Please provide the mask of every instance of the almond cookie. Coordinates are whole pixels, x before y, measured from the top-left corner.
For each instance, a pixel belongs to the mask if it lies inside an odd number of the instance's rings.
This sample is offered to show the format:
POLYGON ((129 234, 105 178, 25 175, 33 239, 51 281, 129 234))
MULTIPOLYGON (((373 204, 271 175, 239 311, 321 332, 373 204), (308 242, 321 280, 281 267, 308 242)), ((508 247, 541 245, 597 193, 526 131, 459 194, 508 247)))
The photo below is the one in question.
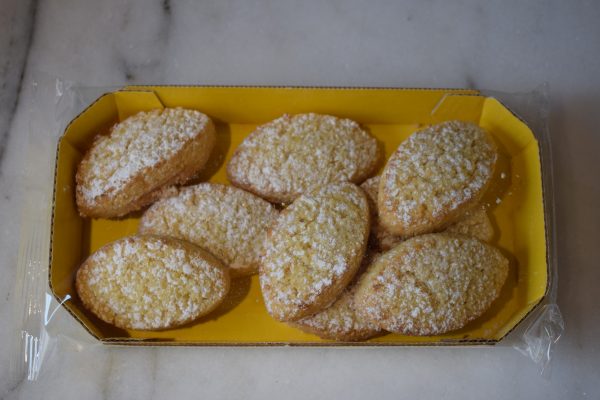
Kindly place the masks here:
MULTIPOLYGON (((324 339, 328 339, 340 341, 356 341, 365 340, 378 335, 384 331, 375 324, 362 318, 357 314, 354 299, 358 281, 364 276, 359 273, 348 287, 333 304, 324 310, 315 314, 301 319, 292 323, 292 325, 308 333, 314 334, 324 339)), ((365 256, 362 269, 366 270, 376 255, 365 256)))
POLYGON ((358 270, 364 254, 368 238, 369 228, 369 213, 367 201, 364 192, 353 184, 346 183, 326 186, 303 195, 282 212, 268 234, 264 255, 259 270, 260 283, 267 310, 276 319, 282 321, 293 321, 320 311, 329 305, 339 296, 358 270))
MULTIPOLYGON (((370 238, 371 246, 376 249, 385 251, 394 247, 406 238, 394 235, 385 228, 380 220, 379 213, 377 207, 377 198, 380 180, 380 175, 367 180, 360 186, 365 192, 369 201, 371 213, 371 234, 370 238)), ((488 242, 492 240, 494 232, 492 224, 484 207, 479 206, 464 213, 459 220, 446 228, 443 232, 465 234, 479 239, 488 242)))
POLYGON ((252 274, 258 271, 259 257, 263 250, 267 229, 278 216, 278 211, 268 202, 248 192, 231 186, 209 183, 204 183, 194 186, 182 188, 177 196, 160 200, 152 205, 144 214, 140 222, 139 232, 144 233, 170 236, 189 241, 207 250, 229 266, 232 277, 252 274))
POLYGON ((435 335, 462 328, 469 322, 482 314, 498 296, 508 274, 508 261, 499 250, 476 239, 465 236, 445 233, 438 233, 419 236, 405 241, 388 252, 381 255, 368 270, 356 289, 355 304, 359 316, 388 331, 410 335, 435 335))
POLYGON ((170 191, 169 186, 185 183, 203 168, 208 159, 216 141, 214 125, 208 117, 198 111, 179 108, 166 108, 164 109, 138 113, 113 126, 109 135, 99 135, 78 166, 76 177, 76 201, 80 214, 85 217, 104 218, 120 217, 148 205, 170 191))
POLYGON ((289 203, 313 187, 319 187, 338 182, 347 182, 360 183, 374 172, 381 156, 377 141, 354 121, 331 116, 308 113, 309 114, 285 115, 259 127, 239 145, 227 166, 227 172, 229 179, 233 184, 256 194, 270 201, 280 203, 289 203))
POLYGON ((388 161, 382 174, 378 196, 378 205, 382 223, 389 232, 401 236, 410 236, 440 230, 459 219, 461 215, 476 205, 480 200, 492 177, 497 157, 496 147, 486 132, 475 124, 458 121, 449 121, 417 131, 401 144, 388 161))
POLYGON ((76 276, 76 290, 84 306, 105 322, 123 329, 152 330, 164 329, 184 324, 208 313, 217 307, 225 297, 229 289, 229 273, 221 262, 207 252, 190 243, 171 238, 147 235, 127 237, 106 245, 88 257, 78 270, 76 276))

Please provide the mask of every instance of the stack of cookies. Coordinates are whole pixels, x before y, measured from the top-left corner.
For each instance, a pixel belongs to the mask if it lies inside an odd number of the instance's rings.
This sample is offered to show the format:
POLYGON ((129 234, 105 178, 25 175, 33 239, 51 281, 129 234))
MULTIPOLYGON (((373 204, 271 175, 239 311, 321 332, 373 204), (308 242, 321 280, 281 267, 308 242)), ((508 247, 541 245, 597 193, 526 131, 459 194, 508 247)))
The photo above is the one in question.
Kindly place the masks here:
POLYGON ((232 186, 210 183, 182 186, 203 170, 216 142, 213 122, 198 110, 168 109, 137 114, 115 125, 109 134, 98 138, 82 160, 77 173, 77 203, 81 216, 97 218, 118 218, 145 207, 137 235, 108 244, 90 256, 77 271, 76 289, 84 305, 101 319, 124 329, 165 329, 185 324, 216 309, 239 277, 258 273, 266 310, 275 319, 324 338, 345 341, 364 340, 390 331, 410 335, 434 335, 458 329, 482 314, 498 296, 508 273, 508 262, 501 252, 489 244, 495 232, 481 199, 491 181, 497 157, 497 149, 486 131, 471 123, 451 121, 421 129, 404 141, 386 162, 382 174, 375 176, 382 164, 383 151, 376 139, 352 120, 310 113, 284 116, 256 128, 235 151, 226 168, 232 186))

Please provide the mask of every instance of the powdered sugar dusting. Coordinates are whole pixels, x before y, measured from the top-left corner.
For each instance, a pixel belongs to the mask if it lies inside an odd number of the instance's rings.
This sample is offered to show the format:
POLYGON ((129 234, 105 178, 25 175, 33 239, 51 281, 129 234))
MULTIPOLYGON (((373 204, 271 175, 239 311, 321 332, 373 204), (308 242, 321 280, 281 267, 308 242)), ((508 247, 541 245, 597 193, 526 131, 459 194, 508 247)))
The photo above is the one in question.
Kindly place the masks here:
POLYGON ((474 124, 460 121, 450 121, 417 131, 400 145, 388 162, 383 173, 383 193, 379 193, 379 204, 383 213, 393 219, 393 223, 409 233, 417 233, 426 226, 440 222, 445 223, 444 217, 470 202, 477 202, 491 179, 497 156, 495 147, 484 130, 474 124))
POLYGON ((240 189, 219 184, 206 183, 182 189, 178 196, 158 201, 143 215, 140 224, 140 232, 172 236, 192 242, 209 251, 235 270, 252 273, 257 271, 259 259, 263 250, 267 229, 278 216, 277 210, 268 202, 240 189))
POLYGON ((106 322, 128 329, 158 329, 181 324, 192 320, 214 308, 224 297, 228 290, 228 279, 223 269, 195 249, 191 250, 173 239, 168 239, 150 236, 136 236, 122 239, 104 247, 89 257, 77 273, 77 290, 85 306, 106 322))
POLYGON ((127 182, 145 170, 174 155, 182 148, 185 143, 192 139, 205 128, 209 121, 208 117, 198 111, 179 108, 166 108, 164 109, 138 113, 115 125, 108 136, 102 136, 98 138, 82 162, 86 167, 81 169, 86 175, 81 177, 79 189, 88 204, 95 204, 98 197, 109 192, 119 191, 127 182))
POLYGON ((298 319, 315 305, 330 297, 333 298, 342 291, 345 284, 357 270, 363 254, 368 234, 368 206, 365 196, 357 186, 350 184, 338 184, 324 187, 300 197, 283 212, 272 229, 260 270, 260 283, 267 308, 274 317, 281 320, 289 320, 298 319))
POLYGON ((286 115, 259 127, 238 147, 228 166, 228 174, 231 181, 235 184, 248 189, 272 201, 290 202, 301 194, 312 188, 338 182, 359 182, 369 175, 376 166, 379 158, 379 151, 376 140, 365 131, 354 121, 330 116, 310 113, 308 114, 286 115))

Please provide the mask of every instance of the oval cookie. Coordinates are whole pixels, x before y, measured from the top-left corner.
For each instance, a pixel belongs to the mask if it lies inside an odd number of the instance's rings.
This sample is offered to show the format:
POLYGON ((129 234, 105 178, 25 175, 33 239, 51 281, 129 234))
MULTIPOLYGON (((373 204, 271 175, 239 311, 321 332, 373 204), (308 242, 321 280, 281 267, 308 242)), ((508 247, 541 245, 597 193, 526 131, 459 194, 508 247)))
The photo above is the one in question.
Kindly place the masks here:
POLYGON ((106 245, 88 257, 78 270, 76 276, 76 290, 84 306, 105 322, 124 329, 155 330, 178 326, 189 322, 212 311, 222 302, 229 289, 229 275, 227 269, 213 256, 194 245, 176 239, 149 235, 127 237, 106 245))
MULTIPOLYGON (((369 202, 371 213, 371 228, 370 241, 373 248, 380 250, 388 250, 394 247, 406 238, 390 233, 383 225, 379 216, 377 201, 380 180, 380 176, 376 176, 365 181, 360 187, 364 190, 369 202)), ((494 230, 492 224, 484 207, 480 206, 463 213, 459 220, 446 228, 443 232, 464 234, 488 242, 492 240, 494 234, 494 230)))
POLYGON ((243 190, 231 186, 209 183, 204 183, 195 186, 182 188, 177 196, 160 200, 152 205, 144 214, 140 222, 139 232, 144 233, 171 236, 189 241, 207 250, 229 266, 232 276, 248 275, 258 271, 259 258, 263 250, 267 229, 278 216, 278 211, 268 202, 243 190))
POLYGON ((407 335, 435 335, 462 328, 470 321, 480 316, 498 296, 508 274, 508 261, 499 250, 476 239, 461 235, 440 233, 425 235, 409 239, 381 256, 374 262, 361 281, 356 291, 355 302, 359 315, 386 330, 407 335))
POLYGON ((233 184, 256 194, 272 202, 289 203, 310 189, 338 182, 347 182, 360 183, 375 171, 380 158, 380 153, 377 141, 354 121, 331 116, 311 113, 307 114, 286 115, 259 127, 239 145, 227 166, 228 177, 233 184))
MULTIPOLYGON (((368 339, 380 334, 384 331, 378 326, 369 321, 362 318, 357 314, 354 299, 358 281, 363 275, 361 274, 356 277, 346 290, 345 289, 336 301, 331 305, 322 311, 310 316, 301 319, 292 323, 292 325, 308 333, 314 334, 324 339, 328 339, 340 341, 359 341, 368 339)), ((362 268, 367 269, 373 256, 366 256, 362 268)))
POLYGON ((169 191, 169 186, 185 183, 204 167, 216 142, 214 125, 208 117, 198 111, 179 108, 166 108, 164 109, 138 113, 113 126, 109 135, 99 135, 79 165, 76 176, 76 200, 79 211, 82 216, 101 218, 119 217, 148 205, 169 191))
POLYGON ((388 161, 382 174, 378 196, 378 205, 382 223, 389 232, 401 236, 410 236, 440 230, 457 220, 465 212, 479 202, 492 177, 497 157, 496 147, 484 130, 472 123, 457 121, 451 121, 431 126, 416 132, 400 145, 388 161))
POLYGON ((300 197, 280 214, 279 218, 269 232, 266 244, 266 250, 259 269, 260 284, 268 312, 276 319, 282 321, 293 321, 320 311, 332 303, 341 293, 355 274, 358 269, 365 251, 369 229, 369 213, 367 201, 363 192, 355 185, 346 183, 331 185, 315 190, 300 197))

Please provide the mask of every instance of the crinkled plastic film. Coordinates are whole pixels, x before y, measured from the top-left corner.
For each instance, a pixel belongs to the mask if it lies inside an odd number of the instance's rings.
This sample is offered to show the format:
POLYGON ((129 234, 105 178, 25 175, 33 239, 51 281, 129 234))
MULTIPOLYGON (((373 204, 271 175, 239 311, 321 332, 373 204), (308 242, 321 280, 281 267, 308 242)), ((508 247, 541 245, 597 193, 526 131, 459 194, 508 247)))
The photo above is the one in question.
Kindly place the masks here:
MULTIPOLYGON (((102 94, 119 89, 119 87, 92 87, 66 82, 39 74, 40 78, 34 85, 32 99, 29 108, 29 135, 24 184, 24 194, 17 271, 14 345, 12 346, 11 371, 14 380, 26 379, 34 382, 42 371, 51 365, 61 352, 78 351, 93 351, 106 346, 94 338, 66 312, 60 303, 70 301, 69 296, 58 300, 51 293, 48 280, 50 235, 54 176, 57 141, 69 122, 80 112, 102 94)), ((548 373, 553 350, 564 329, 564 323, 556 303, 557 289, 557 264, 555 240, 554 196, 551 146, 547 123, 548 119, 548 90, 545 85, 531 92, 513 94, 491 91, 481 91, 487 96, 495 97, 524 120, 533 131, 539 143, 541 158, 549 281, 548 292, 542 303, 505 338, 499 342, 498 346, 511 346, 535 362, 542 374, 548 373)))
POLYGON ((539 143, 542 168, 542 176, 546 230, 547 261, 549 270, 549 279, 548 292, 542 303, 529 316, 526 320, 522 321, 507 339, 506 343, 511 345, 520 352, 531 359, 538 367, 541 374, 549 377, 552 352, 564 331, 564 321, 557 303, 558 267, 556 248, 556 236, 554 194, 554 183, 552 153, 550 134, 548 124, 550 107, 548 97, 549 88, 547 84, 543 84, 531 92, 511 94, 487 90, 486 94, 496 97, 526 122, 533 131, 539 143))
MULTIPOLYGON (((28 106, 28 147, 26 155, 23 182, 25 195, 22 201, 20 241, 18 249, 15 306, 13 314, 13 325, 16 329, 13 339, 10 370, 12 381, 24 380, 36 381, 47 360, 52 358, 60 348, 81 351, 84 347, 101 345, 75 323, 50 291, 48 277, 53 186, 57 143, 66 126, 75 115, 102 93, 116 88, 92 88, 79 86, 39 73, 40 78, 33 83, 31 100, 28 106)), ((70 301, 68 295, 62 302, 70 301)))

